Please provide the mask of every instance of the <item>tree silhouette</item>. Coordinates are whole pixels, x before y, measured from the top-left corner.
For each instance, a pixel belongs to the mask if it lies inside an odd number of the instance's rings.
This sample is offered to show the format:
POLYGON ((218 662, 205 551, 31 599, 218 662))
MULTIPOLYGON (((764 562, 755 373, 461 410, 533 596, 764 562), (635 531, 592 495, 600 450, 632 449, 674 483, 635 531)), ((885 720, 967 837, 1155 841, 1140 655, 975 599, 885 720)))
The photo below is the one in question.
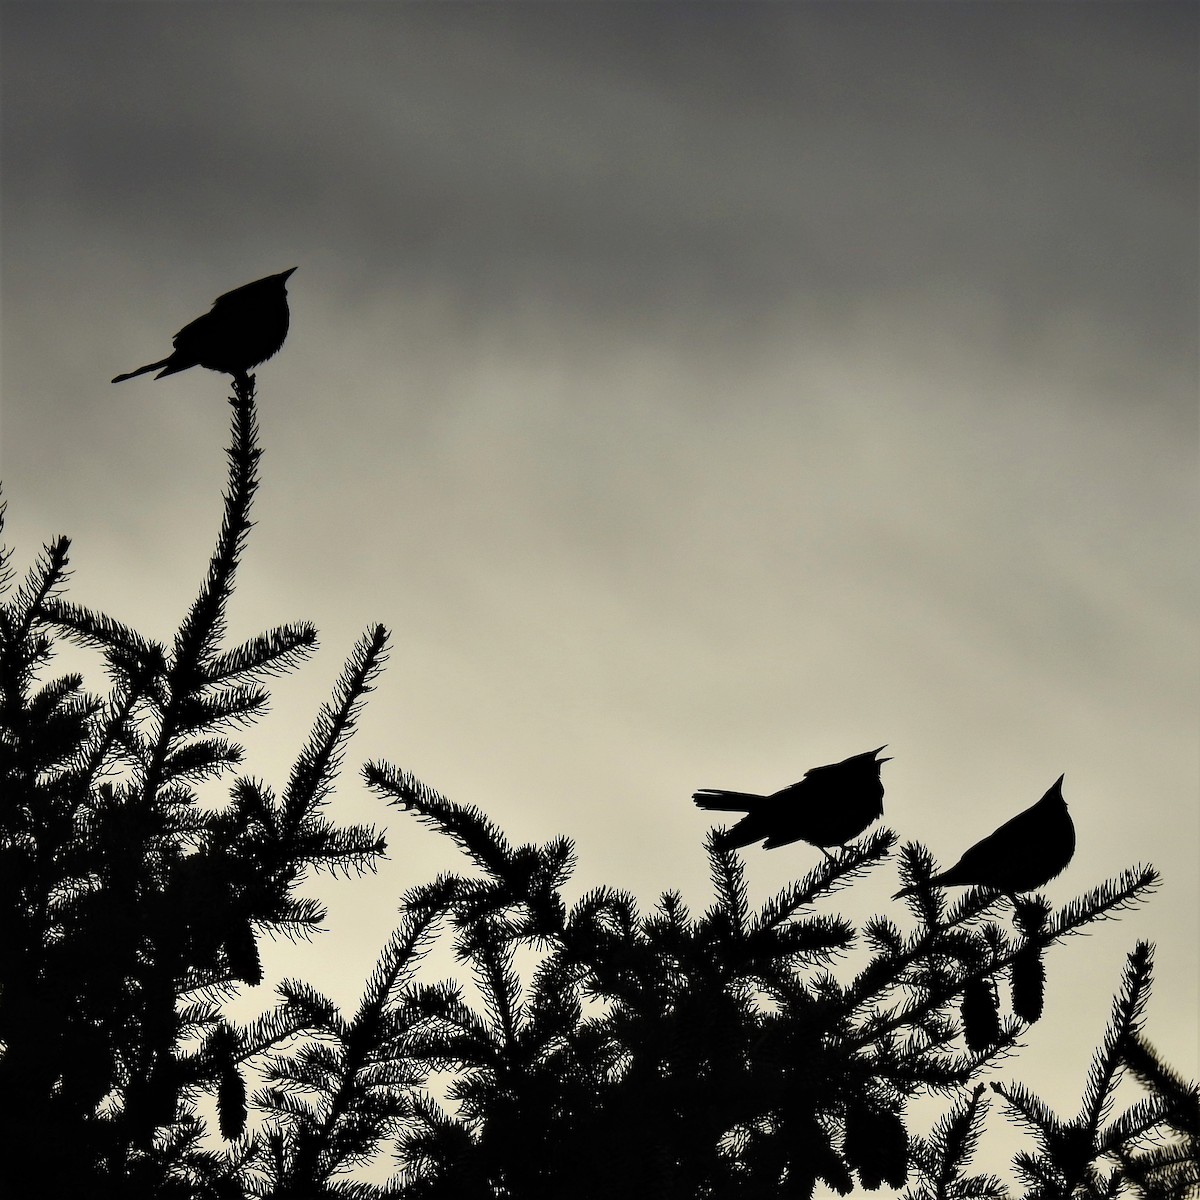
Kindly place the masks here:
POLYGON ((1150 986, 1150 947, 1133 950, 1077 1116, 1063 1121, 1020 1083, 992 1083, 1010 1118, 1032 1132, 1036 1148, 1014 1159, 1017 1189, 969 1169, 988 1106, 982 1074, 1010 1054, 1042 1011, 1049 947, 1148 896, 1158 876, 1138 866, 1055 909, 1039 894, 1011 902, 993 889, 971 886, 952 900, 929 883, 936 870, 925 848, 910 842, 899 853, 912 930, 881 913, 858 927, 820 907, 879 867, 898 842, 889 828, 864 833, 753 911, 740 855, 717 830, 707 840, 714 901, 696 916, 669 890, 645 911, 633 895, 602 885, 567 903, 575 853, 568 838, 514 847, 481 809, 452 802, 393 764, 372 761, 362 771, 369 790, 455 841, 468 866, 403 892, 398 923, 350 1015, 304 980, 281 981, 273 1008, 245 1024, 230 1019, 226 1001, 264 977, 257 946, 263 933, 314 936, 325 912, 296 888, 310 870, 369 871, 385 851, 377 830, 330 820, 330 795, 359 709, 384 660, 386 631, 372 627, 353 650, 280 792, 244 773, 236 732, 265 711, 267 678, 298 666, 317 644, 311 625, 285 625, 225 648, 225 616, 249 530, 259 456, 252 379, 235 380, 225 515, 205 580, 169 647, 64 598, 69 543, 55 539, 18 585, 5 555, 0 626, 0 1126, 5 1134, 0 1170, 24 1195, 401 1199, 643 1195, 734 1200, 885 1188, 913 1200, 959 1197, 1183 1197, 1197 1186, 1197 1090, 1162 1062, 1140 1032, 1150 986), (100 652, 108 690, 93 696, 78 673, 45 679, 57 643, 64 639, 100 652), (908 1101, 927 1092, 951 1095, 947 1113, 926 1139, 908 1132, 908 1101), (464 980, 428 979, 422 959, 439 937, 451 946, 464 980), (1127 1072, 1147 1096, 1110 1121, 1114 1086, 1127 1072), (223 802, 202 784, 228 780, 223 802))
POLYGON ((196 786, 237 766, 243 751, 225 734, 264 711, 267 695, 260 681, 299 662, 317 643, 311 625, 284 625, 230 649, 220 648, 236 567, 247 536, 258 461, 251 381, 237 385, 224 519, 206 577, 169 650, 107 616, 62 601, 69 542, 57 538, 0 611, 0 768, 4 782, 3 835, 0 845, 3 944, 0 983, 0 1099, 9 1146, 20 1147, 10 1170, 35 1169, 40 1192, 73 1196, 109 1187, 127 1195, 195 1195, 199 1180, 230 1180, 225 1155, 202 1148, 196 1097, 215 1090, 223 1135, 240 1135, 247 1118, 241 1064, 252 1050, 222 1017, 218 1000, 241 984, 261 980, 256 932, 314 932, 325 915, 318 904, 295 896, 295 886, 309 868, 366 868, 384 849, 375 830, 332 825, 321 811, 356 710, 383 656, 384 633, 376 629, 355 649, 330 705, 323 710, 279 800, 265 785, 243 776, 233 783, 228 804, 216 810, 201 804, 196 786), (102 652, 110 684, 106 697, 85 694, 78 674, 35 687, 58 635, 102 652))

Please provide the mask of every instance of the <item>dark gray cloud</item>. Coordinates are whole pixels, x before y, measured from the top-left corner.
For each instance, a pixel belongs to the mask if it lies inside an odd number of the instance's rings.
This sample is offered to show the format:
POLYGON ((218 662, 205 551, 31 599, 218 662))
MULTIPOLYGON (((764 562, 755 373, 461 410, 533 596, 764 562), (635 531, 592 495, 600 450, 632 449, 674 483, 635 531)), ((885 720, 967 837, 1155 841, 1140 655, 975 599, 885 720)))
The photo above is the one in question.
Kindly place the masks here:
POLYGON ((981 289, 993 297, 1018 346, 1052 311, 1082 307, 1144 345, 1175 354, 1191 343, 1196 280, 1193 9, 1189 6, 829 5, 174 5, 9 5, 5 41, 5 204, 18 218, 49 202, 66 204, 149 263, 165 264, 190 242, 224 238, 232 250, 310 250, 317 236, 358 268, 351 288, 448 287, 475 314, 523 302, 597 310, 620 322, 672 310, 681 322, 732 312, 748 324, 787 300, 837 315, 869 295, 903 297, 932 287, 981 289))

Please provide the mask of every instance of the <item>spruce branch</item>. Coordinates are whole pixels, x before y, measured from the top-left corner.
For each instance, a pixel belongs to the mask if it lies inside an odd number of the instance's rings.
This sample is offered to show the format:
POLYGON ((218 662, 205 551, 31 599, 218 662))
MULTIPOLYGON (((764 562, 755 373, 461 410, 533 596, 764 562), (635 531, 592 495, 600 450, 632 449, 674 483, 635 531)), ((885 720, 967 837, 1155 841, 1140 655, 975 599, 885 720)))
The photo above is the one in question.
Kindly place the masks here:
POLYGON ((477 807, 458 804, 448 800, 410 774, 386 763, 368 762, 363 769, 363 776, 369 787, 388 796, 406 810, 415 811, 423 822, 445 833, 480 867, 495 879, 505 879, 510 872, 516 858, 513 849, 498 827, 477 807))
POLYGON ((1143 900, 1160 885, 1161 877, 1153 867, 1139 865, 1123 871, 1116 879, 1107 881, 1065 905, 1048 923, 1045 930, 1029 940, 1041 945, 1047 945, 1095 920, 1112 919, 1120 912, 1143 900))
MULTIPOLYGON (((13 550, 6 545, 0 543, 0 600, 6 595, 11 588, 15 573, 11 564, 13 550)), ((7 501, 0 497, 0 536, 3 536, 5 525, 7 506, 7 501)), ((0 613, 4 606, 0 604, 0 613)))
POLYGON ((167 670, 166 649, 159 643, 144 637, 131 627, 106 614, 94 611, 55 596, 42 604, 42 614, 45 622, 57 628, 71 641, 83 647, 102 651, 118 664, 136 664, 136 672, 160 678, 167 670))
POLYGON ((1110 1122, 1097 1134, 1096 1141, 1098 1153, 1120 1156, 1128 1151, 1131 1146, 1149 1140, 1161 1139, 1165 1127, 1169 1127, 1169 1110, 1159 1097, 1148 1097, 1134 1103, 1110 1122))
POLYGON ((44 546, 38 558, 29 570, 24 580, 0 612, 0 647, 11 649, 30 643, 35 625, 45 619, 45 606, 67 582, 70 540, 62 535, 44 546))
POLYGON ((244 685, 209 690, 204 693, 196 693, 182 701, 176 708, 176 732, 181 736, 204 730, 212 733, 224 727, 246 727, 267 709, 268 694, 260 688, 244 685))
POLYGON ((149 680, 122 676, 110 691, 92 725, 90 743, 82 749, 74 775, 81 790, 94 784, 124 749, 128 761, 136 768, 144 768, 148 762, 151 751, 148 743, 140 736, 137 712, 149 689, 149 680))
MULTIPOLYGON (((1128 957, 1110 1023, 1089 1070, 1081 1110, 1074 1119, 1063 1121, 1023 1085, 994 1083, 990 1086, 1004 1099, 1013 1118, 1033 1133, 1040 1149, 1034 1154, 1023 1152, 1014 1158, 1014 1167, 1036 1194, 1070 1196, 1080 1189, 1084 1195, 1116 1195, 1131 1183, 1147 1198, 1181 1200, 1200 1179, 1194 1137, 1179 1136, 1179 1100, 1196 1093, 1185 1085, 1168 1097, 1159 1092, 1133 1105, 1104 1127, 1121 1071, 1142 1053, 1137 1034, 1150 990, 1152 950, 1147 943, 1139 943, 1128 957), (1169 1133, 1176 1139, 1164 1147, 1154 1145, 1169 1133), (1104 1171, 1100 1164, 1105 1158, 1117 1165, 1104 1171)), ((1154 1078, 1154 1066, 1141 1061, 1148 1077, 1154 1078)))
POLYGON ((745 936, 748 917, 747 890, 744 867, 740 855, 731 848, 722 848, 722 843, 715 830, 710 830, 705 841, 705 848, 709 858, 711 879, 719 901, 706 917, 709 922, 720 921, 731 939, 740 939, 745 936))
POLYGON ((496 1044, 486 1021, 463 1000, 460 987, 448 980, 434 984, 414 983, 405 990, 403 1001, 406 1030, 404 1049, 408 1059, 435 1070, 481 1070, 494 1068, 496 1060, 496 1044))
POLYGON ((520 983, 514 969, 514 955, 511 942, 505 938, 501 929, 493 928, 489 936, 477 936, 473 941, 472 966, 477 984, 486 1004, 490 1021, 490 1033, 496 1044, 497 1054, 502 1056, 511 1052, 518 1044, 518 1033, 523 1017, 520 983))
POLYGON ((1152 947, 1147 943, 1140 941, 1127 959, 1120 990, 1114 1000, 1112 1016, 1088 1072, 1080 1121, 1093 1141, 1098 1139, 1101 1126, 1110 1110, 1124 1061, 1124 1053, 1127 1040, 1139 1031, 1148 1001, 1152 977, 1152 947))
POLYGON ((799 909, 812 905, 821 895, 831 893, 843 887, 888 855, 897 837, 890 829, 880 828, 852 843, 838 854, 825 859, 800 880, 784 888, 771 900, 767 902, 751 922, 750 930, 755 933, 776 927, 789 920, 799 909))
POLYGON ((1036 1095, 1021 1083, 1007 1084, 993 1080, 989 1086, 1004 1100, 1015 1120, 1041 1139, 1052 1138, 1062 1127, 1062 1123, 1055 1113, 1036 1095))
POLYGON ((1189 1082, 1179 1073, 1166 1064, 1138 1030, 1133 1029, 1123 1041, 1121 1051, 1123 1060, 1131 1072, 1152 1095, 1160 1098, 1163 1106, 1164 1122, 1179 1134, 1195 1143, 1200 1141, 1200 1086, 1189 1082))
POLYGON ((70 702, 77 702, 83 686, 83 676, 77 673, 71 673, 60 677, 44 685, 29 697, 27 706, 30 720, 34 725, 50 721, 70 702))
POLYGON ((286 828, 297 833, 327 795, 339 766, 346 741, 355 728, 357 715, 384 661, 388 633, 382 625, 377 625, 360 639, 337 680, 333 702, 322 706, 307 743, 293 767, 283 798, 286 828))
POLYGON ((400 991, 410 980, 416 968, 432 946, 438 924, 450 909, 458 890, 447 876, 438 888, 425 890, 417 905, 405 911, 405 919, 386 944, 370 977, 351 1028, 369 1028, 377 1021, 388 1005, 398 1000, 400 991))
MULTIPOLYGON (((814 915, 782 926, 765 925, 750 932, 745 939, 746 962, 756 972, 768 963, 778 968, 794 971, 798 958, 808 962, 825 962, 839 952, 849 948, 855 940, 855 931, 852 924, 844 918, 834 916, 814 915)), ((758 975, 766 984, 775 975, 758 975)))
POLYGON ((238 764, 242 759, 244 751, 241 746, 222 738, 208 738, 189 742, 167 756, 162 764, 161 777, 164 784, 185 780, 193 783, 217 777, 225 770, 238 764))
POLYGON ((204 666, 205 685, 228 684, 248 676, 256 679, 286 673, 311 655, 318 646, 317 632, 312 624, 305 622, 284 625, 254 637, 234 648, 212 655, 204 666))
POLYGON ((225 611, 232 592, 236 569, 252 524, 249 513, 259 483, 257 469, 262 452, 259 447, 253 381, 234 381, 234 395, 230 401, 233 411, 230 446, 227 451, 229 466, 222 524, 204 583, 175 637, 172 661, 178 691, 190 690, 187 686, 202 679, 203 664, 214 654, 225 627, 225 611))

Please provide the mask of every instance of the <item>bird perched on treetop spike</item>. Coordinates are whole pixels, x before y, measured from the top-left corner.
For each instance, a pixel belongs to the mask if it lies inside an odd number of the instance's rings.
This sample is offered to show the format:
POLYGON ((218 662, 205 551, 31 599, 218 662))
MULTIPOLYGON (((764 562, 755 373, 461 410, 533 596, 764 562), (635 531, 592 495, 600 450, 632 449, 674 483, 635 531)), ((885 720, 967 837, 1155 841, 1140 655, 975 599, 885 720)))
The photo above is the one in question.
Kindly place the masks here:
POLYGON ((173 339, 174 352, 164 359, 113 378, 116 383, 157 369, 159 378, 197 366, 232 375, 236 379, 244 379, 250 369, 272 357, 282 346, 290 326, 286 287, 287 280, 297 267, 244 285, 218 297, 208 312, 182 328, 173 339))
POLYGON ((742 812, 747 814, 730 829, 717 836, 718 849, 740 848, 762 839, 765 850, 803 840, 827 853, 826 846, 843 846, 882 815, 884 790, 880 775, 881 764, 892 759, 876 757, 883 747, 835 763, 810 769, 801 780, 769 795, 719 789, 702 789, 692 796, 697 806, 706 810, 742 812))
MULTIPOLYGON (((1069 863, 1075 850, 1075 830, 1062 793, 1064 775, 1060 777, 1036 804, 1015 816, 965 852, 954 866, 930 878, 930 886, 983 886, 1011 895, 1038 889, 1059 875, 1069 863)), ((919 887, 913 885, 903 889, 892 898, 898 899, 917 892, 919 887)))

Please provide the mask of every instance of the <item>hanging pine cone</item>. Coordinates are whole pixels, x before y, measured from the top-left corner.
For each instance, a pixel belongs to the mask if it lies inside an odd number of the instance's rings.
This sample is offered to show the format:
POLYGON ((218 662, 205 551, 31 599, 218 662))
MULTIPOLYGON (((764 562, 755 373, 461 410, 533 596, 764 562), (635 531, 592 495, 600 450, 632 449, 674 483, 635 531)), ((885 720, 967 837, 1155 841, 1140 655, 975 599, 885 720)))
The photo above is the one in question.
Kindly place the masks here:
POLYGON ((233 923, 225 942, 225 950, 232 974, 237 978, 252 986, 262 983, 263 974, 253 929, 249 922, 239 918, 233 918, 233 923))
POLYGON ((245 1083, 236 1065, 227 1062, 222 1068, 217 1095, 218 1122, 222 1137, 228 1140, 235 1140, 244 1132, 247 1118, 247 1097, 245 1083))
POLYGON ((888 1110, 853 1102, 848 1105, 845 1120, 844 1155, 849 1166, 856 1171, 863 1187, 873 1191, 885 1184, 894 1189, 902 1187, 908 1176, 908 1138, 902 1122, 898 1116, 888 1110))
POLYGON ((997 1001, 993 985, 989 979, 974 979, 966 985, 963 995, 961 1013, 966 1044, 972 1050, 983 1050, 995 1045, 1000 1039, 1000 1028, 997 1001))
POLYGON ((1031 944, 1022 948, 1014 959, 1011 968, 1012 1008, 1015 1015, 1027 1023, 1032 1023, 1039 1019, 1043 1011, 1045 984, 1045 971, 1039 946, 1031 944))

